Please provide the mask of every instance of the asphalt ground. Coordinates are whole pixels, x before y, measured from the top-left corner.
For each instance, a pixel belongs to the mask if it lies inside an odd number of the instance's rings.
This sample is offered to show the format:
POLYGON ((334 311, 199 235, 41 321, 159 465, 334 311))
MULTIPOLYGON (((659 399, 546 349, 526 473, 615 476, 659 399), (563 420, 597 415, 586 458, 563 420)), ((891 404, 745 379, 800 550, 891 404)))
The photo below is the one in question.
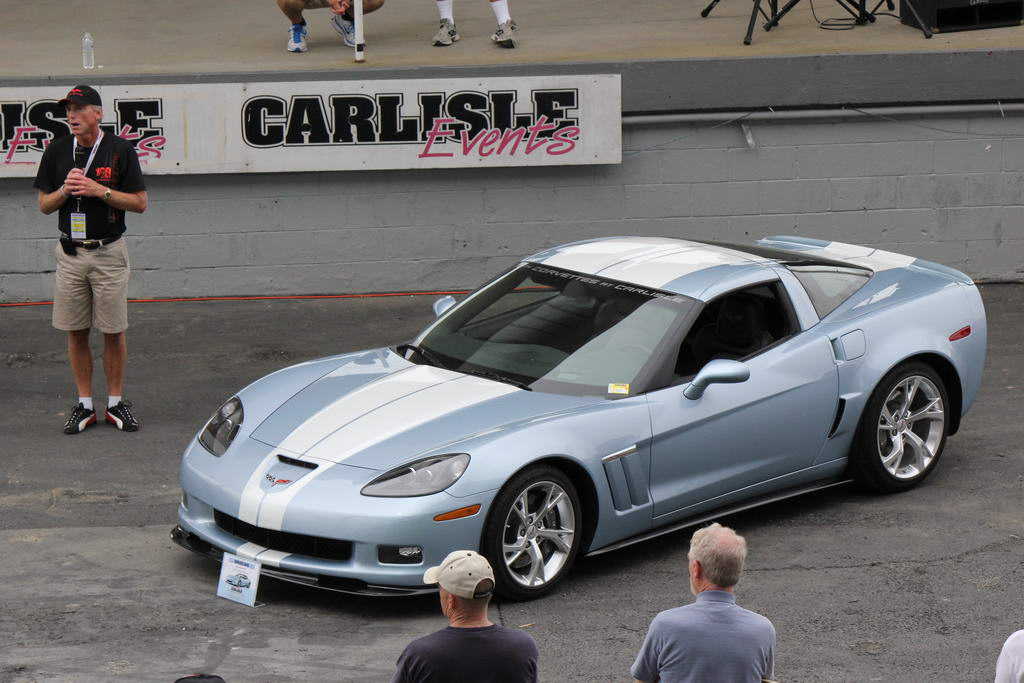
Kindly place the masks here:
MULTIPOLYGON (((214 596, 219 566, 173 545, 169 538, 178 501, 178 462, 183 446, 224 398, 253 379, 291 363, 320 356, 403 341, 431 319, 430 296, 402 298, 132 304, 126 398, 134 401, 143 429, 130 435, 103 424, 70 438, 59 430, 74 399, 62 334, 50 328, 48 306, 0 309, 0 681, 168 681, 195 671, 217 672, 231 683, 258 681, 387 681, 405 642, 444 625, 434 597, 371 599, 317 591, 264 578, 255 610, 214 596)), ((992 681, 997 654, 1006 635, 1024 626, 1024 443, 1020 405, 1024 380, 1024 285, 983 286, 990 327, 988 366, 982 392, 927 483, 897 496, 873 496, 847 485, 722 519, 747 537, 751 556, 738 592, 740 604, 771 617, 778 631, 776 677, 781 681, 992 681)), ((684 569, 690 531, 682 531, 581 562, 553 594, 537 602, 494 604, 492 619, 531 632, 540 646, 542 681, 623 681, 654 613, 690 601, 684 569)), ((100 379, 94 396, 105 396, 100 379)))

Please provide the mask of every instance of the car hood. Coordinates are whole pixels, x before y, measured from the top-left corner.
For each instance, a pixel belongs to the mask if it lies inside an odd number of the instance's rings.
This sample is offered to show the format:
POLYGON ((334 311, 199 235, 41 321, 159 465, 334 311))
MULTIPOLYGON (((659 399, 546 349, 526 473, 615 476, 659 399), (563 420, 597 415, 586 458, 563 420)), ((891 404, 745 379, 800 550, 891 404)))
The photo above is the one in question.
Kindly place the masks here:
POLYGON ((514 424, 599 401, 597 397, 565 396, 526 391, 508 384, 429 366, 412 364, 389 352, 387 361, 376 368, 347 363, 305 387, 274 410, 249 436, 291 457, 317 459, 380 471, 451 446, 456 453, 458 442, 514 424))

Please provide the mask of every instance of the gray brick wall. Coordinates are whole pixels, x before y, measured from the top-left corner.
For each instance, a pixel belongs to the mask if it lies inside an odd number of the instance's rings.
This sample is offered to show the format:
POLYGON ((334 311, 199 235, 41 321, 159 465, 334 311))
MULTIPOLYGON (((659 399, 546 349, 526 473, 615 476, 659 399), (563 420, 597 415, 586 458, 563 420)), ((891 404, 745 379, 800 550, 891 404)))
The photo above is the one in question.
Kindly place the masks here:
MULTIPOLYGON (((1002 118, 751 122, 756 148, 748 149, 739 126, 666 125, 626 127, 622 165, 529 169, 310 173, 149 177, 151 205, 146 215, 129 217, 133 297, 360 292, 462 288, 474 286, 521 256, 549 245, 597 236, 643 234, 744 241, 771 234, 790 233, 876 246, 941 262, 987 280, 1024 280, 1024 115, 1002 118)), ((45 300, 52 294, 54 217, 39 214, 29 178, 0 180, 0 301, 45 300)))

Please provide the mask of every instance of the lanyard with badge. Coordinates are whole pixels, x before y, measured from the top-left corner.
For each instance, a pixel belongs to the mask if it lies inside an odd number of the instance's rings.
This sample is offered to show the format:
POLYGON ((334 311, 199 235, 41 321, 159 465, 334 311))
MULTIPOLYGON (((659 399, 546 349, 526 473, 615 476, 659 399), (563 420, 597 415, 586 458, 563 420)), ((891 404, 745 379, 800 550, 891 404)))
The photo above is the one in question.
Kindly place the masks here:
MULTIPOLYGON (((71 239, 83 240, 86 239, 87 232, 86 225, 86 214, 81 211, 81 196, 76 196, 76 210, 70 214, 71 239)), ((102 130, 100 130, 92 148, 85 166, 82 173, 87 176, 89 170, 95 158, 104 134, 102 130)), ((77 138, 73 138, 73 146, 72 151, 74 164, 78 145, 77 138)))

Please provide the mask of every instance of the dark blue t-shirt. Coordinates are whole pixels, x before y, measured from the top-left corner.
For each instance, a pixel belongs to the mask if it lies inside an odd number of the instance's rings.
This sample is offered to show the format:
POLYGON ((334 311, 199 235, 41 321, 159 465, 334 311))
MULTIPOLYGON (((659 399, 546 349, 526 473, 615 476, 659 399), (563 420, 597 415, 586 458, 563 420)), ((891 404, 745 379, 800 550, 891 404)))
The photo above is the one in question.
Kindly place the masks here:
POLYGON ((538 679, 538 649, 532 637, 524 631, 493 624, 486 627, 462 628, 448 627, 411 642, 399 657, 392 683, 535 683, 538 679))

